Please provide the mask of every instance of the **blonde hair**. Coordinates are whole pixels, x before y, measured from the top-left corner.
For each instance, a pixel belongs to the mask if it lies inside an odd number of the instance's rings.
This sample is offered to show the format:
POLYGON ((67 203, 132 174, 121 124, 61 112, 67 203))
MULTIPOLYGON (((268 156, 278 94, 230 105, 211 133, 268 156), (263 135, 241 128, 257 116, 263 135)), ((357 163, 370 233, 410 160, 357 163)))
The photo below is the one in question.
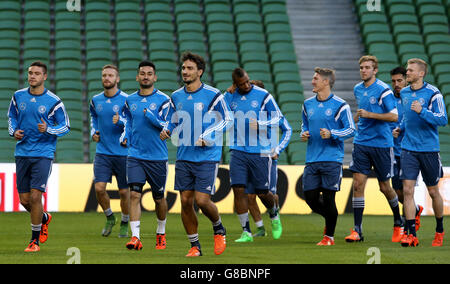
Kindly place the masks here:
POLYGON ((362 56, 359 60, 359 64, 362 64, 363 62, 372 61, 373 63, 373 65, 374 69, 378 69, 378 60, 376 56, 370 55, 364 55, 366 56, 362 56))
POLYGON ((323 79, 327 79, 329 82, 330 89, 332 88, 335 82, 335 70, 327 68, 316 67, 314 70, 316 74, 317 72, 323 79))
POLYGON ((421 70, 425 72, 424 77, 427 73, 428 69, 428 64, 423 60, 419 58, 412 58, 407 61, 408 66, 410 64, 417 64, 421 69, 421 70))
POLYGON ((117 73, 117 75, 119 75, 119 71, 118 67, 112 64, 108 64, 104 66, 103 65, 102 71, 106 69, 112 69, 116 71, 117 73))

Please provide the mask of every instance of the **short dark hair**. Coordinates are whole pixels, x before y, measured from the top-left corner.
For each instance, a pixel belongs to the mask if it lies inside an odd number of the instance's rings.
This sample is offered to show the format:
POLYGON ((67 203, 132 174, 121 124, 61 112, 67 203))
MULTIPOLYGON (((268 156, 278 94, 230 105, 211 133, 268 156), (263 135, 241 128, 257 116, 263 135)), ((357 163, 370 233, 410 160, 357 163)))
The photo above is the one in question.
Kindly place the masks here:
POLYGON ((156 72, 156 68, 154 63, 150 61, 146 60, 142 61, 141 61, 138 67, 138 70, 137 70, 139 73, 140 68, 143 67, 147 66, 152 67, 155 72, 156 72))
POLYGON ((35 61, 31 63, 30 66, 30 67, 34 66, 41 67, 43 69, 43 73, 46 74, 47 74, 47 65, 41 61, 35 61))
POLYGON ((315 67, 314 71, 318 74, 324 79, 326 79, 330 82, 329 83, 330 88, 332 88, 334 85, 336 78, 335 74, 335 70, 328 68, 315 67))
POLYGON ((117 75, 119 75, 119 70, 117 66, 112 64, 106 64, 108 65, 104 65, 102 69, 102 71, 106 69, 112 69, 116 71, 117 75))
POLYGON ((197 67, 197 69, 202 70, 204 74, 206 63, 205 65, 205 61, 203 57, 197 54, 195 54, 189 51, 182 53, 181 60, 183 62, 188 61, 188 60, 193 62, 196 63, 197 67))
POLYGON ((399 74, 404 75, 402 76, 406 77, 406 72, 407 72, 406 68, 402 66, 399 66, 395 68, 390 71, 390 74, 391 76, 399 74))

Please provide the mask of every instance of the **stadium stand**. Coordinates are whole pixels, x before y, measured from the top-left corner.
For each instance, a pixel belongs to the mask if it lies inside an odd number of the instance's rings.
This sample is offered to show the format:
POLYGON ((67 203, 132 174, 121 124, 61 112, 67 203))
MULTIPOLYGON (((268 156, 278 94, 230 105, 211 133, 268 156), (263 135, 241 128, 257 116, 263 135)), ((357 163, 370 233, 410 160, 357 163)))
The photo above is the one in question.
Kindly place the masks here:
MULTIPOLYGON (((367 1, 355 0, 355 7, 358 17, 362 36, 367 52, 377 56, 380 62, 378 77, 385 82, 390 83, 389 71, 396 66, 405 64, 409 58, 418 57, 428 62, 430 68, 425 80, 439 88, 444 96, 446 107, 448 112, 450 104, 450 49, 449 16, 450 0, 392 0, 382 1, 381 11, 367 11, 367 1)), ((450 165, 450 132, 448 127, 440 127, 441 157, 443 165, 450 165)))

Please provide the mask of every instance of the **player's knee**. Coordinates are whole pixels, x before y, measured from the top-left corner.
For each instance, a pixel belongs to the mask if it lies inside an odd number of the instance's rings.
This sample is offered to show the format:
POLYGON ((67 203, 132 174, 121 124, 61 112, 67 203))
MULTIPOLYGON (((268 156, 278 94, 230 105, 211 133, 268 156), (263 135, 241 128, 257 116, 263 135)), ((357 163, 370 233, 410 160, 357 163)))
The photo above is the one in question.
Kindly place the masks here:
POLYGON ((145 185, 141 184, 133 183, 134 184, 130 184, 130 192, 135 192, 141 194, 142 194, 143 186, 145 185))
POLYGON ((436 186, 434 187, 429 187, 428 190, 429 194, 432 199, 437 198, 440 196, 439 188, 436 186))
POLYGON ((155 202, 161 202, 164 198, 164 191, 152 191, 152 196, 155 202))
POLYGON ((106 193, 106 184, 104 183, 95 183, 95 189, 96 193, 106 193))

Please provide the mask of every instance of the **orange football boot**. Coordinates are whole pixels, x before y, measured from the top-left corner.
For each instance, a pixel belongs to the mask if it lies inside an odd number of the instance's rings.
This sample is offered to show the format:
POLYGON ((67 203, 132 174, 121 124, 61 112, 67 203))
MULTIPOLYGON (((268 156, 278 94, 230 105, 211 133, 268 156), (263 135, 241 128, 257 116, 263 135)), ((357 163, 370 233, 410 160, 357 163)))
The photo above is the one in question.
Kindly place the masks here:
POLYGON ((434 247, 438 247, 443 245, 444 232, 440 233, 436 232, 435 235, 435 237, 432 243, 433 248, 434 247))
POLYGON ((157 234, 156 237, 156 244, 155 249, 159 250, 166 249, 166 234, 157 234))
POLYGON ((226 239, 225 235, 217 234, 215 235, 214 236, 214 253, 217 255, 219 255, 223 253, 226 247, 226 239))
POLYGON ((52 215, 51 214, 47 212, 48 218, 47 222, 44 224, 43 222, 41 229, 39 240, 40 243, 45 243, 47 241, 48 237, 48 226, 52 219, 52 215))
POLYGON ((335 245, 334 240, 329 237, 325 235, 322 240, 318 243, 316 244, 319 246, 330 246, 335 245))
POLYGON ((349 236, 345 237, 346 242, 360 242, 364 241, 364 239, 363 237, 359 235, 359 233, 352 229, 351 230, 351 234, 349 236))
POLYGON ((38 244, 37 245, 37 240, 32 240, 24 251, 27 252, 39 252, 40 250, 40 248, 38 244))
POLYGON ((142 250, 143 246, 141 242, 137 237, 133 236, 130 241, 130 242, 127 243, 126 246, 129 250, 135 249, 136 250, 142 250))
POLYGON ((392 242, 400 242, 402 240, 404 233, 404 228, 399 226, 394 226, 393 229, 392 242))
POLYGON ((406 247, 415 247, 419 245, 419 242, 417 237, 411 234, 410 233, 407 237, 403 238, 401 242, 401 246, 406 247))
POLYGON ((195 257, 202 256, 202 252, 201 251, 197 246, 195 246, 191 247, 191 248, 186 256, 187 257, 195 257))
POLYGON ((415 218, 415 228, 416 232, 418 231, 421 225, 420 218, 421 215, 424 208, 422 207, 424 206, 418 205, 419 209, 419 210, 416 215, 415 218))

